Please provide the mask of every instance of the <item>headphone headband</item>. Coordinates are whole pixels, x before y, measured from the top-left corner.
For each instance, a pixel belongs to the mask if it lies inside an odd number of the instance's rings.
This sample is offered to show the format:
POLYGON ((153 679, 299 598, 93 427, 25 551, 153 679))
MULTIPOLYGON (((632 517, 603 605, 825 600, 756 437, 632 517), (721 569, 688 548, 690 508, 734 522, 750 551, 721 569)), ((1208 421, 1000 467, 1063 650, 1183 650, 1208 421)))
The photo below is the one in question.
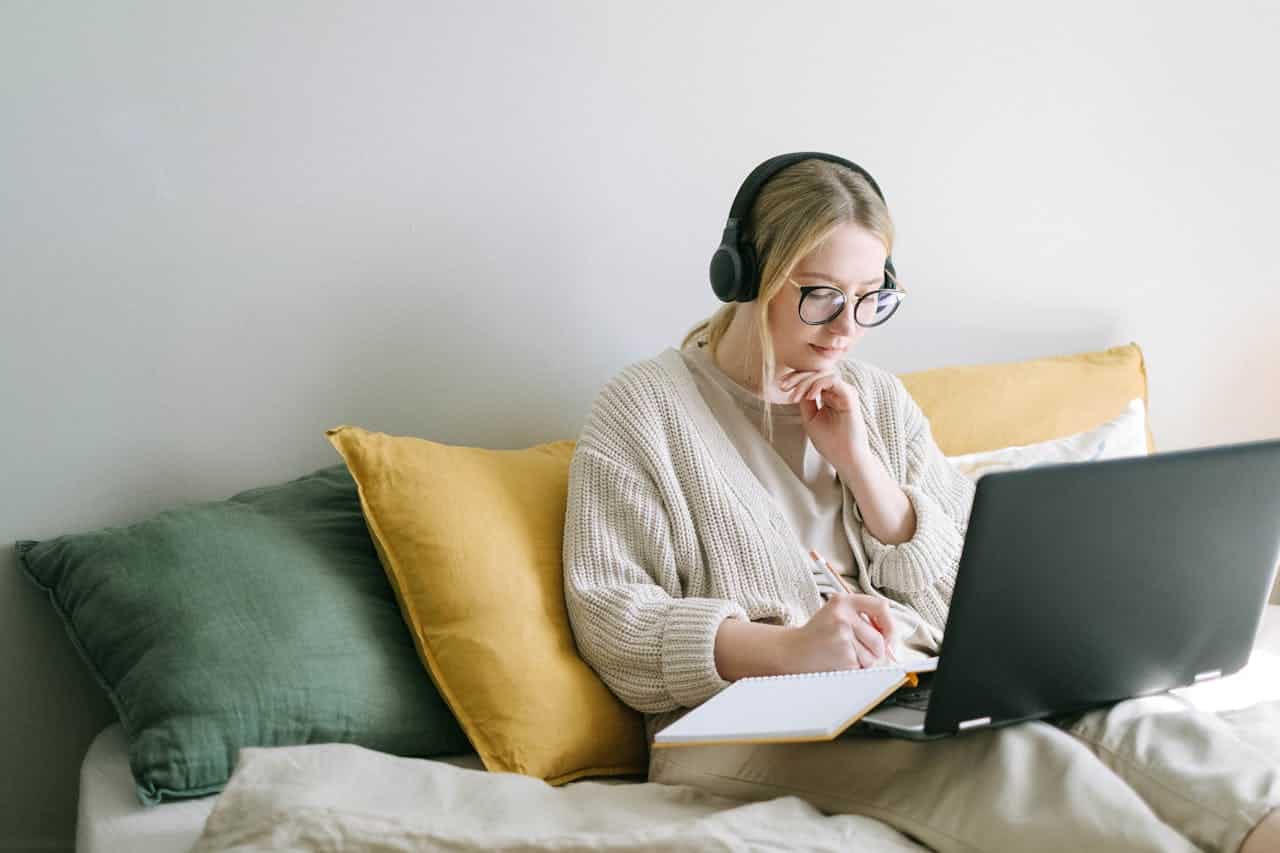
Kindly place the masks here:
POLYGON ((740 231, 744 230, 742 225, 749 214, 751 205, 762 186, 775 174, 793 164, 808 159, 818 159, 845 166, 864 176, 880 198, 887 203, 879 186, 871 174, 860 166, 839 156, 821 152, 795 152, 775 156, 755 167, 742 184, 731 206, 728 219, 738 221, 740 231))
MULTIPOLYGON (((881 199, 887 203, 879 186, 871 174, 857 164, 838 156, 822 152, 793 152, 774 156, 755 167, 743 182, 733 200, 720 245, 713 256, 710 267, 710 276, 713 290, 722 302, 751 302, 758 296, 759 271, 754 244, 746 237, 745 221, 758 192, 773 175, 793 164, 808 159, 818 159, 844 166, 862 175, 881 199)), ((886 288, 895 287, 896 273, 890 258, 885 258, 886 288)))

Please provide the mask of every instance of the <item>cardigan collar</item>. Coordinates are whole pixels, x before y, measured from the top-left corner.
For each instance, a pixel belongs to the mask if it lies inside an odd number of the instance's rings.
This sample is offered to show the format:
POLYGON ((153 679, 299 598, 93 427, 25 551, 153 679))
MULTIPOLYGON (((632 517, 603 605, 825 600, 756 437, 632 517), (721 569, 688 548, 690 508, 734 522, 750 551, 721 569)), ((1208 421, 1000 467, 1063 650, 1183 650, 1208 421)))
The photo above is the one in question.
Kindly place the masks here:
MULTIPOLYGON (((738 451, 722 425, 703 397, 680 351, 669 346, 656 359, 672 381, 680 399, 720 466, 744 504, 758 510, 766 511, 775 529, 789 531, 791 539, 803 549, 798 537, 771 493, 764 487, 738 451)), ((861 514, 849 488, 842 489, 842 523, 853 550, 863 588, 869 587, 868 561, 860 540, 861 514)), ((864 419, 872 416, 853 365, 841 360, 840 367, 844 379, 859 391, 858 396, 864 419)), ((873 433, 869 436, 873 452, 883 458, 884 446, 878 435, 873 433)))
MULTIPOLYGON (((726 475, 744 504, 756 510, 764 510, 772 521, 782 516, 773 497, 764 487, 742 457, 703 397, 692 374, 679 351, 673 347, 669 347, 657 356, 657 362, 669 376, 687 413, 695 424, 697 433, 704 439, 721 469, 726 475)), ((757 518, 757 523, 764 522, 764 518, 757 518)))
MULTIPOLYGON (((668 347, 657 356, 656 360, 671 380, 687 412, 693 420, 726 474, 739 490, 740 497, 755 505, 771 507, 773 515, 782 516, 772 496, 759 482, 704 399, 680 351, 673 347, 668 347)), ((843 377, 858 393, 859 403, 864 418, 870 425, 872 416, 853 365, 843 359, 839 364, 843 377)), ((884 448, 879 436, 872 430, 869 436, 872 446, 872 451, 883 458, 884 448)))

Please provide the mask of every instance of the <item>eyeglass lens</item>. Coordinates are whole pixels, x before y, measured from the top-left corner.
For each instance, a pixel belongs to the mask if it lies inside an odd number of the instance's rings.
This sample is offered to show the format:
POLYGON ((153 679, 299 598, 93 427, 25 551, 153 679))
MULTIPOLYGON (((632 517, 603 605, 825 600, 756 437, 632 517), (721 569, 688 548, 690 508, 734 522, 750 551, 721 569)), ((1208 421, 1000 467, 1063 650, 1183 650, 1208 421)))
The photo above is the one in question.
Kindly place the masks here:
MULTIPOLYGON (((845 296, 839 289, 820 287, 806 293, 800 304, 800 316, 803 321, 810 324, 823 324, 835 318, 845 304, 845 296)), ((901 295, 893 290, 881 289, 864 295, 855 302, 854 319, 858 325, 868 327, 882 324, 896 311, 901 301, 901 295)))

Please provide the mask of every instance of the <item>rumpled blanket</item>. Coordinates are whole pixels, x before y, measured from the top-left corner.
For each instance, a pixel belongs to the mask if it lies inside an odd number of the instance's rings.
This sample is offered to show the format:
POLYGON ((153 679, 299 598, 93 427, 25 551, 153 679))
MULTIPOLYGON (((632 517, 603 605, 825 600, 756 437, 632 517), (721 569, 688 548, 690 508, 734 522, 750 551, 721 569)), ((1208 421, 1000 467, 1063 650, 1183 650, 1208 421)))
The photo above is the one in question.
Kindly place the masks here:
MULTIPOLYGON (((438 760, 403 758, 348 744, 318 744, 304 746, 242 749, 227 787, 221 792, 191 853, 218 851, 363 851, 385 853, 408 851, 718 851, 722 850, 835 851, 916 851, 927 850, 883 822, 861 816, 823 814, 798 797, 786 796, 753 804, 727 799, 687 786, 640 782, 578 781, 556 788, 531 777, 459 767, 438 760)), ((1241 727, 1260 739, 1258 748, 1273 755, 1280 729, 1269 721, 1277 706, 1258 703, 1280 701, 1280 607, 1268 607, 1249 666, 1226 678, 1172 691, 1202 709, 1253 722, 1241 727)))
POLYGON ((925 849, 881 821, 853 815, 826 816, 795 795, 751 803, 719 797, 690 786, 639 782, 622 784, 585 780, 555 788, 533 777, 463 768, 437 761, 399 757, 353 745, 333 744, 241 749, 233 775, 217 800, 192 853, 219 851, 366 851, 370 853, 402 853, 406 851, 732 851, 920 851, 925 849))

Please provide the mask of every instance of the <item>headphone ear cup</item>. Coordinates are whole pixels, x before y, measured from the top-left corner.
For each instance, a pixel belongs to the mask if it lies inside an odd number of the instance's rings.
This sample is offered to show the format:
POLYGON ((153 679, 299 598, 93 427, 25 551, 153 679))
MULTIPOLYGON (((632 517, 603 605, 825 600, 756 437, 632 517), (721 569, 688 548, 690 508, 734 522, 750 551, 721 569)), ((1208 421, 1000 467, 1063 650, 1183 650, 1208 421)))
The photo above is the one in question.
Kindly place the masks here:
POLYGON ((742 267, 739 292, 737 298, 738 302, 752 302, 758 297, 759 271, 754 246, 749 242, 739 243, 739 251, 742 267))
POLYGON ((714 292, 722 302, 735 302, 740 294, 743 275, 743 263, 736 247, 728 243, 722 243, 714 253, 710 266, 710 277, 714 292))

